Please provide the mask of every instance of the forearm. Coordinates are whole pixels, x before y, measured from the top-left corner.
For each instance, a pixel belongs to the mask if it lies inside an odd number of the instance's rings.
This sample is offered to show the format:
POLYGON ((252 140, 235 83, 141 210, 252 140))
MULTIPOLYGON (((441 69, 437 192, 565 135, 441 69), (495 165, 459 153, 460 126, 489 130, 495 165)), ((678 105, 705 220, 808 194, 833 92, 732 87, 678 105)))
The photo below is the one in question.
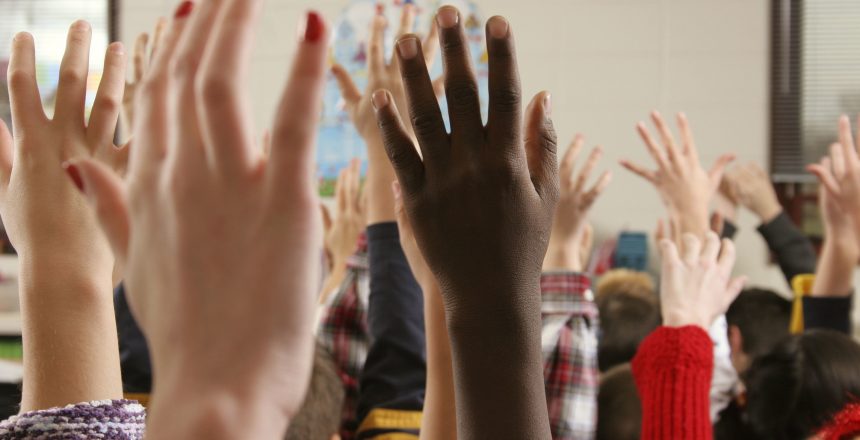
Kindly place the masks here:
POLYGON ((89 276, 83 271, 63 276, 55 265, 44 267, 22 259, 19 282, 21 309, 23 320, 22 337, 24 345, 24 378, 21 412, 43 409, 88 401, 121 399, 123 395, 115 318, 114 313, 110 272, 103 276, 89 276))
POLYGON ((678 226, 679 236, 689 233, 694 235, 702 240, 710 229, 710 225, 707 204, 688 208, 670 209, 670 217, 672 217, 678 226))
POLYGON ((325 304, 328 300, 329 296, 338 288, 346 277, 347 269, 347 265, 345 261, 335 261, 332 266, 332 270, 326 277, 323 283, 319 297, 319 304, 325 304))
POLYGON ((823 246, 811 294, 815 296, 848 296, 853 292, 854 271, 858 258, 856 243, 847 243, 839 238, 841 234, 830 234, 823 246))
POLYGON ((549 439, 550 435, 543 377, 541 349, 540 295, 537 279, 531 288, 510 291, 472 292, 446 293, 447 297, 462 298, 482 296, 496 299, 480 303, 480 307, 470 307, 459 304, 454 308, 448 308, 447 320, 454 364, 455 389, 457 405, 458 435, 461 439, 490 438, 512 438, 549 439))
POLYGON ((457 440, 457 423, 455 399, 453 363, 448 332, 445 322, 445 313, 438 284, 434 277, 430 279, 420 282, 424 294, 425 320, 425 329, 427 341, 427 378, 424 411, 421 429, 421 438, 427 440, 457 440))
POLYGON ((543 265, 543 271, 567 271, 580 272, 583 268, 580 251, 581 247, 579 241, 567 243, 555 243, 551 241, 546 254, 543 265))
POLYGON ((794 225, 793 221, 781 210, 776 216, 772 217, 770 221, 764 223, 757 229, 767 243, 769 249, 773 252, 784 275, 789 284, 796 275, 814 273, 817 259, 814 247, 808 237, 794 225))
POLYGON ((394 198, 391 188, 392 182, 396 180, 396 176, 384 149, 381 138, 376 136, 369 136, 365 138, 368 149, 368 168, 364 191, 367 191, 367 201, 368 205, 367 220, 367 225, 395 221, 394 198))

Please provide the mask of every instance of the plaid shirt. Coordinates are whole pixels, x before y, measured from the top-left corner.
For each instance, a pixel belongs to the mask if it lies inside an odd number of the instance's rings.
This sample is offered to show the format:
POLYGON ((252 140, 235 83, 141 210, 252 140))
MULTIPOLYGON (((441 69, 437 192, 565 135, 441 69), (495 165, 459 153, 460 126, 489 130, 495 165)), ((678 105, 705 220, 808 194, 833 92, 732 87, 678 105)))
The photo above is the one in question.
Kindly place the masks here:
MULTIPOLYGON (((598 388, 597 345, 598 312, 590 290, 591 281, 588 276, 576 273, 555 272, 544 274, 541 279, 543 324, 542 347, 548 408, 554 440, 593 439, 596 427, 596 401, 598 388)), ((345 440, 353 440, 359 423, 356 419, 356 407, 358 396, 358 380, 370 343, 366 321, 369 295, 369 275, 366 252, 366 240, 362 240, 357 253, 352 259, 347 277, 336 293, 332 296, 318 333, 319 341, 331 351, 340 371, 346 390, 341 437, 345 440)))
POLYGON ((543 326, 542 337, 542 348, 547 402, 553 440, 594 439, 596 429, 598 380, 597 355, 598 310, 591 291, 591 279, 585 274, 569 272, 549 272, 543 274, 541 281, 543 326))

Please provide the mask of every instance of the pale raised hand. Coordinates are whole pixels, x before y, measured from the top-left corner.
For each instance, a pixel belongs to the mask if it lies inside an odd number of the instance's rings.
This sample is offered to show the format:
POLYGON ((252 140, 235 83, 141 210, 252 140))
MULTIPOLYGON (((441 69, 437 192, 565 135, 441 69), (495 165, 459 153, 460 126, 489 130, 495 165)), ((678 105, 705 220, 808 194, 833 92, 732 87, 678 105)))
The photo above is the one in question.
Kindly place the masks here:
POLYGON ((167 22, 166 18, 159 18, 154 29, 150 48, 150 36, 146 33, 139 34, 135 42, 133 60, 133 78, 125 83, 125 91, 123 96, 121 118, 122 126, 127 136, 131 134, 134 118, 134 113, 135 103, 139 94, 139 89, 153 56, 156 52, 161 41, 167 22))
MULTIPOLYGON (((87 158, 121 174, 125 169, 128 150, 115 147, 113 142, 123 91, 125 56, 121 43, 109 44, 104 60, 103 75, 89 118, 85 116, 86 83, 89 71, 91 26, 79 20, 70 27, 64 56, 61 63, 54 116, 51 120, 46 117, 38 90, 34 40, 30 34, 20 32, 13 40, 8 76, 14 135, 14 141, 4 123, 0 122, 0 212, 11 242, 18 252, 21 308, 24 322, 25 374, 21 409, 25 411, 101 399, 121 398, 122 392, 112 298, 114 257, 95 217, 62 168, 64 162, 87 158)), ((81 183, 75 166, 68 166, 67 171, 77 185, 81 183)))
POLYGON ((256 141, 245 93, 253 37, 262 0, 202 1, 191 15, 186 3, 180 6, 142 83, 134 133, 135 144, 126 182, 93 160, 76 161, 88 196, 118 258, 125 262, 127 295, 150 346, 155 383, 148 420, 147 438, 282 438, 289 421, 302 404, 311 369, 313 347, 312 328, 319 278, 322 237, 314 177, 314 147, 325 79, 327 28, 319 14, 308 13, 301 28, 292 70, 275 116, 269 156, 263 158, 256 141))
POLYGON ((711 169, 706 171, 700 163, 699 156, 688 120, 683 113, 678 114, 677 121, 681 136, 681 144, 676 142, 668 126, 660 114, 656 111, 651 114, 652 121, 658 129, 662 145, 655 140, 643 122, 637 124, 637 130, 645 145, 657 165, 657 170, 651 170, 627 160, 621 160, 622 166, 645 179, 654 185, 672 217, 676 217, 682 232, 691 232, 702 238, 709 229, 708 210, 710 202, 720 183, 725 166, 735 158, 730 153, 719 157, 711 169))
POLYGON ((782 212, 782 207, 779 202, 777 195, 769 176, 758 164, 751 162, 730 171, 723 178, 728 181, 731 188, 731 193, 735 195, 739 203, 756 215, 763 224, 769 223, 782 212))
POLYGON ((743 288, 746 277, 730 278, 736 257, 734 245, 728 238, 721 241, 714 232, 708 232, 703 244, 697 236, 688 233, 682 236, 683 250, 680 256, 677 245, 669 240, 662 240, 660 244, 662 253, 661 288, 661 306, 664 325, 671 327, 679 327, 687 325, 695 325, 707 330, 718 316, 724 313, 743 288))
POLYGON ((575 163, 584 142, 584 136, 577 134, 564 156, 560 166, 560 196, 556 208, 549 245, 543 266, 543 270, 564 270, 581 271, 583 267, 582 250, 585 234, 588 214, 595 201, 611 181, 611 171, 604 171, 592 186, 587 186, 591 174, 602 155, 602 147, 598 146, 593 149, 578 175, 574 173, 575 163))
POLYGON ((337 178, 335 187, 336 215, 332 218, 328 215, 328 211, 324 208, 323 216, 326 223, 324 238, 324 244, 327 256, 331 264, 331 271, 324 283, 320 298, 320 303, 326 303, 329 294, 337 288, 346 275, 347 263, 348 258, 356 251, 357 242, 366 225, 365 202, 360 186, 360 163, 359 159, 353 159, 348 167, 343 169, 337 178))

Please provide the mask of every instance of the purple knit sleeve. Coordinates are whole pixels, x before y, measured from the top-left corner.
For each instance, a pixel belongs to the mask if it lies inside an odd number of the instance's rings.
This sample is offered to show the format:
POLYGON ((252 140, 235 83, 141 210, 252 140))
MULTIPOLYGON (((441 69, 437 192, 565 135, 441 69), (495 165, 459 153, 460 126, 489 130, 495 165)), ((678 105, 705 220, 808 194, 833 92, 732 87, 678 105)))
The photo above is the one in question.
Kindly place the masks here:
POLYGON ((80 403, 63 407, 29 412, 14 416, 0 422, 0 440, 39 439, 108 439, 113 440, 142 439, 144 434, 145 420, 145 408, 135 401, 123 400, 105 400, 80 403))

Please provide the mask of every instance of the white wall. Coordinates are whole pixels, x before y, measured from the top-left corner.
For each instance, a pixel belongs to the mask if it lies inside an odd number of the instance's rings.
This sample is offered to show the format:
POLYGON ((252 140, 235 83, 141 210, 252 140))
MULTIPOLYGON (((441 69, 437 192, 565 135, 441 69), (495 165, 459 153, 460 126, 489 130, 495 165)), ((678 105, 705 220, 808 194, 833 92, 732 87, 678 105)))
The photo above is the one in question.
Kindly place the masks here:
MULTIPOLYGON (((561 141, 565 144, 578 130, 586 134, 589 142, 606 146, 605 164, 616 172, 614 182, 595 208, 593 221, 600 235, 612 234, 623 228, 651 231, 661 210, 655 190, 617 166, 617 159, 624 157, 651 163, 633 128, 636 122, 647 118, 650 109, 660 109, 666 114, 682 110, 691 118, 702 158, 707 164, 724 151, 734 151, 741 161, 766 162, 767 141, 768 59, 768 1, 736 0, 477 0, 486 18, 496 13, 508 17, 517 36, 520 67, 525 90, 529 95, 546 88, 554 95, 554 117, 561 141)), ((266 6, 253 63, 253 79, 250 85, 258 128, 270 118, 290 58, 296 23, 305 9, 311 6, 332 19, 348 0, 269 1, 266 6)), ((766 266, 767 254, 750 214, 742 213, 739 241, 739 271, 749 274, 755 284, 787 290, 778 269, 766 266)), ((123 39, 129 46, 138 32, 147 30, 159 15, 169 15, 175 2, 163 0, 124 0, 122 21, 123 39)))

